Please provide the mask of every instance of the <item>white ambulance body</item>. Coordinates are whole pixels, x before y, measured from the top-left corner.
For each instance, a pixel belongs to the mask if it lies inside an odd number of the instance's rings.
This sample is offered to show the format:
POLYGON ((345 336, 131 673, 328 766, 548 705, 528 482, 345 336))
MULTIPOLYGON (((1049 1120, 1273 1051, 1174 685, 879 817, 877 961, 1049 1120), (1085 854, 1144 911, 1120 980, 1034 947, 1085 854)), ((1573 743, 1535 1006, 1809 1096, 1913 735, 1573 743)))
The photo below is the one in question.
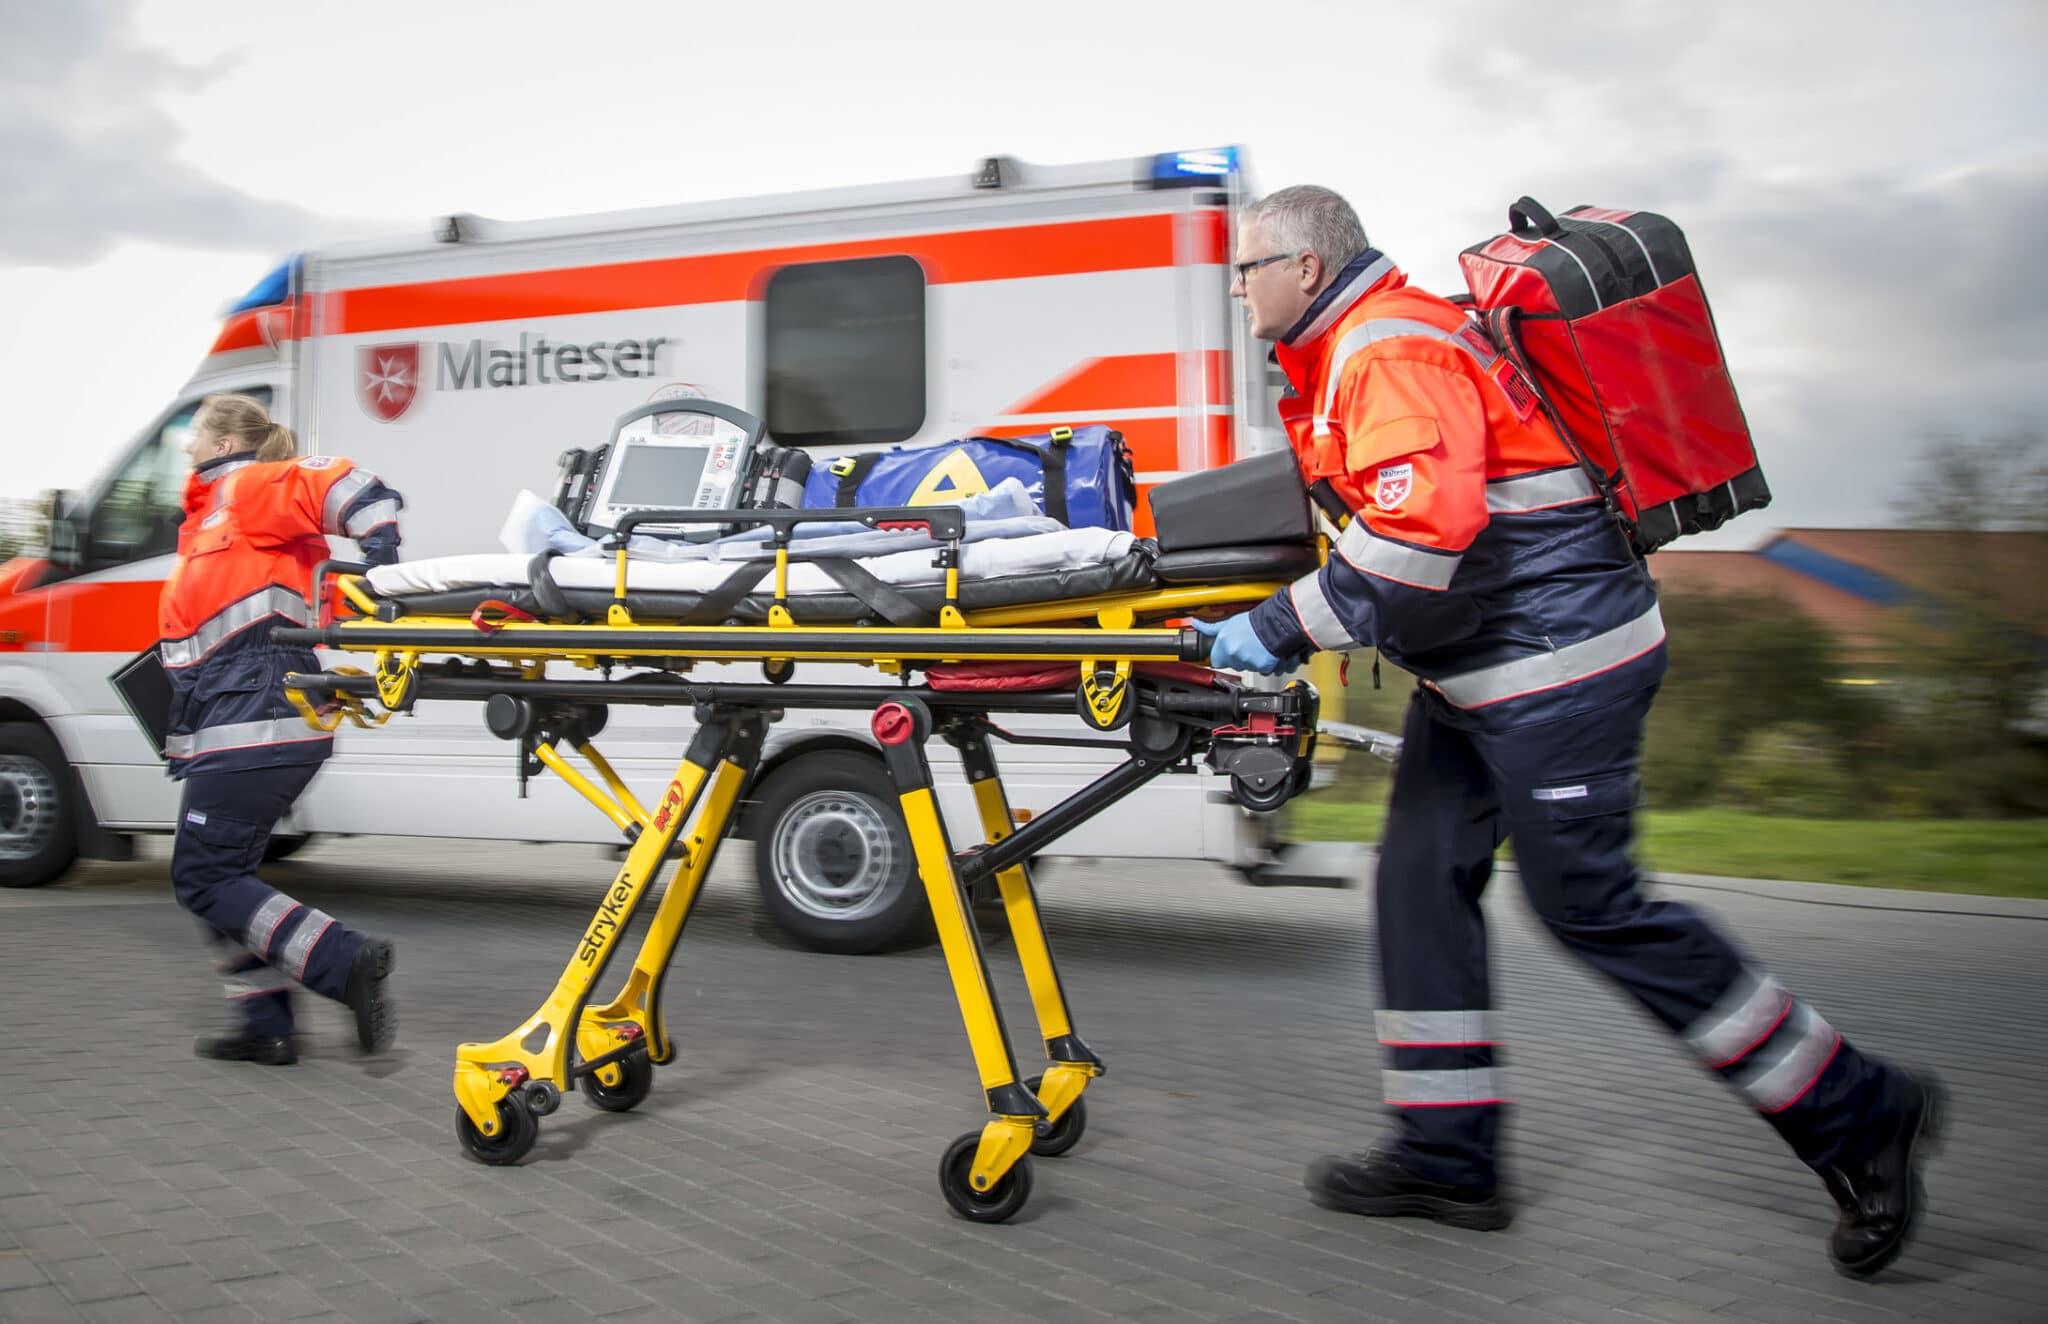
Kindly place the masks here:
MULTIPOLYGON (((993 158, 974 176, 536 222, 443 218, 429 237, 342 245, 303 255, 237 306, 192 382, 96 487, 66 502, 47 558, 0 571, 0 882, 49 871, 50 849, 114 853, 124 833, 168 830, 178 795, 106 678, 155 639, 155 602, 175 542, 183 428, 205 394, 253 391, 296 428, 307 452, 348 456, 402 491, 405 558, 499 550, 498 531, 521 488, 551 497, 559 453, 605 442, 615 417, 663 393, 700 393, 764 417, 773 442, 806 446, 820 468, 847 451, 1102 422, 1124 433, 1137 462, 1141 534, 1150 530, 1142 493, 1153 484, 1278 444, 1263 362, 1228 299, 1230 218, 1242 186, 1235 151, 1047 168, 993 158)), ((776 918, 807 942, 844 949, 873 946, 914 920, 919 897, 858 718, 793 710, 775 727, 748 821, 776 918)), ((516 749, 487 735, 473 705, 429 704, 373 733, 349 731, 286 827, 292 832, 614 842, 612 827, 552 777, 515 785, 516 749)), ((1207 772, 1166 777, 1060 843, 1072 855, 1204 858, 1251 869, 1272 861, 1271 823, 1234 808, 1207 772)), ((659 785, 687 743, 687 713, 620 707, 599 743, 632 784, 659 785)), ((1109 753, 1022 745, 998 748, 1014 807, 1042 811, 1110 767, 1109 753)), ((974 820, 965 787, 941 747, 933 751, 949 821, 964 837, 974 820)))

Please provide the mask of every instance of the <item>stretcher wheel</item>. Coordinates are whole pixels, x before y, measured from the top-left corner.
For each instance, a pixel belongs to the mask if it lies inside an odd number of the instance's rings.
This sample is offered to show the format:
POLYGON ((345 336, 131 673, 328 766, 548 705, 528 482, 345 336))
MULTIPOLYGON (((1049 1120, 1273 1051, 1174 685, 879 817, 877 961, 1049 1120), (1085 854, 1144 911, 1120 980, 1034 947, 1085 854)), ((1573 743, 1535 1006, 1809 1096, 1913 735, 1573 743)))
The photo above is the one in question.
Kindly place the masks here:
MULTIPOLYGON (((1051 1157, 1062 1155, 1072 1149, 1086 1131, 1086 1111, 1084 1098, 1076 1098, 1062 1116, 1054 1123, 1040 1119, 1030 1150, 1033 1155, 1051 1157)), ((1044 1079, 1042 1074, 1026 1081, 1027 1088, 1036 1095, 1044 1079)))
POLYGON ((780 685, 785 684, 794 677, 796 669, 794 659, 768 659, 763 661, 763 672, 765 677, 771 684, 780 685))
POLYGON ((971 1172, 981 1136, 979 1129, 960 1136, 947 1149, 940 1165, 940 1183, 943 1194, 953 1210, 969 1220, 984 1223, 1002 1223, 1015 1215, 1028 1200, 1032 1187, 1031 1160, 1022 1156, 988 1191, 976 1191, 971 1184, 971 1172))
POLYGON ((594 1070, 579 1077, 579 1087, 591 1103, 601 1110, 618 1113, 630 1111, 647 1098, 653 1085, 654 1069, 646 1053, 636 1052, 615 1062, 622 1072, 620 1084, 614 1087, 604 1085, 594 1070))
POLYGON ((1293 774, 1263 790, 1257 789, 1247 778, 1231 777, 1231 794, 1240 806, 1248 810, 1259 812, 1274 810, 1285 804, 1294 792, 1292 784, 1293 774))
POLYGON ((500 1130, 496 1136, 484 1136, 463 1109, 457 1107, 457 1133, 466 1153, 478 1162, 495 1167, 514 1164, 530 1151, 539 1134, 539 1121, 522 1098, 515 1094, 500 1100, 496 1106, 500 1130))

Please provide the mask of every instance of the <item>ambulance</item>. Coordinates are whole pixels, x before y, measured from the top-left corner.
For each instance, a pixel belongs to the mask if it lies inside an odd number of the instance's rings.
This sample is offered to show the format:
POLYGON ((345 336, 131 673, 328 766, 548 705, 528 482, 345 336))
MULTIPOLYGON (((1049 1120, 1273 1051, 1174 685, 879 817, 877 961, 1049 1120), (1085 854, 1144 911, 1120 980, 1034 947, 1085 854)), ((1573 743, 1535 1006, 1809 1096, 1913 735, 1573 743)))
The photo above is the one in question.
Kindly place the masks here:
MULTIPOLYGON (((1045 168, 998 156, 956 177, 520 223, 450 214, 416 237, 338 245, 294 257, 234 304, 196 373, 90 488, 54 497, 48 549, 0 568, 0 885, 28 886, 58 878, 76 857, 123 858, 136 834, 170 830, 179 794, 108 678, 154 642, 158 592, 172 562, 187 464, 181 447, 200 400, 215 391, 253 394, 294 427, 307 453, 348 456, 402 491, 405 558, 498 550, 500 526, 522 488, 549 497, 560 454, 604 442, 616 417, 662 396, 703 394, 764 417, 771 441, 810 448, 815 463, 862 450, 1100 422, 1127 439, 1140 484, 1138 533, 1149 531, 1144 492, 1157 483, 1282 445, 1265 358, 1228 298, 1232 217, 1247 185, 1238 148, 1045 168)), ((797 941, 824 950, 865 951, 897 942, 921 922, 923 897, 882 767, 859 721, 793 710, 777 726, 742 820, 768 910, 797 941)), ((415 835, 542 842, 606 841, 597 818, 554 778, 520 784, 515 749, 490 737, 468 705, 424 706, 367 739, 348 735, 272 844, 277 857, 317 834, 415 835)), ((1261 883, 1344 883, 1356 857, 1280 843, 1276 818, 1242 812, 1203 769, 1162 778, 1119 813, 1063 840, 1072 855, 1219 860, 1261 883)), ((1059 800, 1115 763, 1112 752, 1015 744, 998 749, 1019 816, 1059 800)), ((630 782, 658 783, 687 739, 686 719, 647 709, 614 712, 605 747, 630 782)), ((961 833, 975 820, 958 768, 941 766, 942 804, 961 833)), ((971 492, 973 476, 955 473, 949 490, 971 492)))

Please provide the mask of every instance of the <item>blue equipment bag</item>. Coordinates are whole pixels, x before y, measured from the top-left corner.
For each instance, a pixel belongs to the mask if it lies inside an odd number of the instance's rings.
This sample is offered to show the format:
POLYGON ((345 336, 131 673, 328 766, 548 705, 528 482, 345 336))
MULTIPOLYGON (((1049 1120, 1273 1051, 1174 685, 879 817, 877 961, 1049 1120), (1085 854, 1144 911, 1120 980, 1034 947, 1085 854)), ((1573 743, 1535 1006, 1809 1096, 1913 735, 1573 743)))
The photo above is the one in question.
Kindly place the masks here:
POLYGON ((977 437, 912 448, 899 447, 847 456, 813 466, 806 480, 803 505, 808 508, 936 505, 956 502, 987 491, 1008 477, 1021 480, 1039 510, 1069 526, 1131 530, 1135 506, 1134 467, 1121 433, 1099 424, 1076 428, 1054 428, 1050 433, 1018 438, 977 437))

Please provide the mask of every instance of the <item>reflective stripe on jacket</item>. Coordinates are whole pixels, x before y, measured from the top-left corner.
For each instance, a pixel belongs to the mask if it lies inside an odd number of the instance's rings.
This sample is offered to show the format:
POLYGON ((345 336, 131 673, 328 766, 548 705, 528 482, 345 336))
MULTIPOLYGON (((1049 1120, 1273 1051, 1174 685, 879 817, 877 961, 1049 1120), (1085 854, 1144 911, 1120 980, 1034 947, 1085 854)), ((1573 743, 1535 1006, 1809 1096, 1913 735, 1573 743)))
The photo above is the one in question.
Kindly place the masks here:
POLYGON ((330 752, 332 738, 307 726, 283 695, 283 676, 320 668, 312 649, 275 646, 268 636, 276 625, 310 623, 308 595, 313 567, 331 555, 326 534, 356 538, 375 559, 394 559, 401 497, 373 475, 344 459, 323 456, 264 463, 234 455, 200 465, 187 480, 178 559, 159 599, 159 649, 173 692, 167 751, 172 775, 320 761, 330 752))
POLYGON ((1308 481, 1327 480, 1353 514, 1325 566, 1254 609, 1253 627, 1276 657, 1323 649, 1378 648, 1476 721, 1515 726, 1582 710, 1662 677, 1664 629, 1651 586, 1606 513, 1597 490, 1538 412, 1533 397, 1454 304, 1408 286, 1405 274, 1381 254, 1369 249, 1347 266, 1274 350, 1295 392, 1279 409, 1308 481))

